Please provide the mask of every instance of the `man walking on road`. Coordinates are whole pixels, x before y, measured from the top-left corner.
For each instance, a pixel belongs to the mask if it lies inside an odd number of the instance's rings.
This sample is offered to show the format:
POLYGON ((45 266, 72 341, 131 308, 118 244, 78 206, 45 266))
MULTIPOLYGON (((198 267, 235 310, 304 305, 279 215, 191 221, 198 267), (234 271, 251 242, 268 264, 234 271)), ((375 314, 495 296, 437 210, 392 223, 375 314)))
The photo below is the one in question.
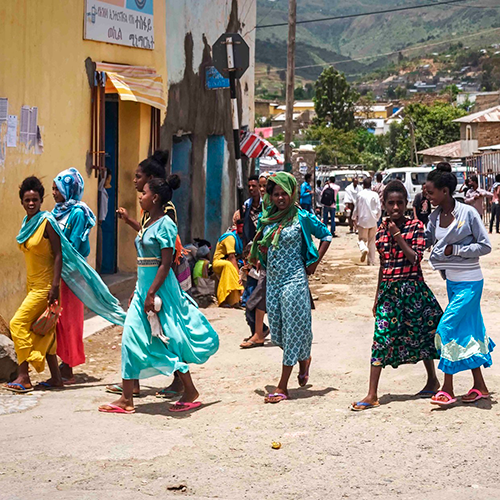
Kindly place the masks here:
POLYGON ((347 186, 345 190, 345 196, 344 200, 345 208, 349 213, 348 219, 350 231, 350 233, 353 233, 355 228, 355 222, 353 219, 353 214, 357 199, 358 195, 362 190, 361 186, 359 185, 359 181, 357 177, 354 177, 352 183, 347 186))
POLYGON ((493 194, 484 189, 480 188, 479 189, 478 178, 475 174, 470 177, 470 188, 467 192, 465 196, 465 203, 470 205, 474 207, 479 213, 481 218, 483 218, 484 210, 483 201, 485 197, 493 198, 493 194))
POLYGON ((304 181, 301 186, 300 193, 300 204, 303 209, 313 214, 312 205, 312 201, 313 189, 310 183, 313 176, 309 173, 304 176, 304 181))
POLYGON ((336 224, 335 220, 336 212, 337 197, 340 190, 340 186, 335 183, 335 177, 331 176, 321 192, 321 204, 323 207, 323 223, 328 227, 329 217, 331 221, 331 229, 332 237, 337 237, 336 232, 336 224))
POLYGON ((244 240, 244 245, 245 245, 253 241, 256 231, 257 222, 260 214, 262 211, 262 200, 259 185, 259 177, 256 175, 251 175, 248 180, 248 187, 250 198, 245 201, 243 205, 242 215, 242 219, 244 222, 243 230, 244 240))
POLYGON ((490 225, 489 229, 489 233, 492 233, 493 229, 493 225, 496 219, 496 233, 500 233, 500 174, 495 175, 495 183, 494 183, 491 191, 493 195, 491 209, 490 225))
POLYGON ((364 262, 368 255, 368 265, 375 265, 376 249, 375 241, 378 221, 381 214, 381 207, 379 195, 371 190, 371 178, 368 177, 363 180, 363 190, 359 193, 353 215, 353 219, 357 222, 358 228, 358 242, 361 255, 361 262, 364 262))
POLYGON ((376 173, 376 181, 372 186, 372 190, 379 195, 379 198, 382 205, 383 203, 383 193, 385 186, 382 181, 383 180, 383 176, 381 172, 376 173))

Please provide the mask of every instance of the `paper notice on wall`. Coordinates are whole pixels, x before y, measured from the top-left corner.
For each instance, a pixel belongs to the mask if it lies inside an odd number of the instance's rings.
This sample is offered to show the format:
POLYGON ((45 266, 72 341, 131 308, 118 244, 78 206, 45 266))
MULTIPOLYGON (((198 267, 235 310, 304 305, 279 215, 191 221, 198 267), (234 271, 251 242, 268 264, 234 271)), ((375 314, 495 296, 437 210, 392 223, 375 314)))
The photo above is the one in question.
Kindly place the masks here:
POLYGON ((7 121, 8 113, 8 99, 6 98, 0 98, 0 123, 7 121))
POLYGON ((28 145, 30 148, 35 146, 37 144, 38 136, 38 129, 37 120, 38 108, 36 107, 32 107, 30 113, 30 117, 28 131, 28 145))
POLYGON ((37 141, 37 124, 38 108, 36 107, 23 106, 21 109, 20 132, 19 139, 20 139, 20 143, 25 144, 30 148, 36 145, 37 141))
POLYGON ((28 133, 29 125, 30 109, 28 106, 24 106, 21 108, 20 131, 19 139, 21 144, 28 144, 28 133))
POLYGON ((7 147, 16 147, 17 145, 17 129, 18 117, 15 115, 8 115, 8 119, 7 122, 8 126, 7 131, 7 147))

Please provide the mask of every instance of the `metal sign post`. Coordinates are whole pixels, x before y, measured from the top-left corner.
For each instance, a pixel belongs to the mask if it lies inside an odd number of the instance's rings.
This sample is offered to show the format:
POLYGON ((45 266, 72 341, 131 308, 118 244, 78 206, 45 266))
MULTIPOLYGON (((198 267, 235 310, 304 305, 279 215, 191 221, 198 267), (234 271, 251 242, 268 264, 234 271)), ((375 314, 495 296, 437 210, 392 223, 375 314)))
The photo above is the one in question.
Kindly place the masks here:
POLYGON ((240 129, 236 85, 236 80, 240 78, 249 66, 249 48, 240 34, 227 33, 222 35, 215 43, 212 48, 213 56, 213 64, 222 75, 229 78, 229 84, 231 100, 231 112, 233 132, 234 148, 236 164, 236 173, 238 193, 238 203, 240 207, 243 202, 243 175, 240 146, 240 129))
POLYGON ((232 117, 233 135, 236 162, 237 184, 238 190, 243 190, 243 177, 241 157, 239 132, 240 130, 237 99, 236 88, 236 82, 234 58, 233 41, 232 37, 228 36, 226 39, 227 61, 227 65, 229 72, 232 117))

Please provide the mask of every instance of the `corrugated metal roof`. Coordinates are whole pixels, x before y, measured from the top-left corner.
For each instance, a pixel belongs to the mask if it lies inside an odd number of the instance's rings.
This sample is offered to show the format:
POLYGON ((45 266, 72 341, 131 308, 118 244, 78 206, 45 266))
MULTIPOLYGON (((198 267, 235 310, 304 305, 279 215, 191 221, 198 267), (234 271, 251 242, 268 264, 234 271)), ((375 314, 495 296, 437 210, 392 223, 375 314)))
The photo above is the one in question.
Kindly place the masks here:
POLYGON ((470 123, 493 122, 500 122, 500 106, 496 106, 491 108, 468 115, 464 117, 453 120, 454 122, 461 123, 470 123))
POLYGON ((439 157, 446 158, 462 158, 461 141, 456 141, 450 143, 418 151, 417 153, 422 155, 439 157))

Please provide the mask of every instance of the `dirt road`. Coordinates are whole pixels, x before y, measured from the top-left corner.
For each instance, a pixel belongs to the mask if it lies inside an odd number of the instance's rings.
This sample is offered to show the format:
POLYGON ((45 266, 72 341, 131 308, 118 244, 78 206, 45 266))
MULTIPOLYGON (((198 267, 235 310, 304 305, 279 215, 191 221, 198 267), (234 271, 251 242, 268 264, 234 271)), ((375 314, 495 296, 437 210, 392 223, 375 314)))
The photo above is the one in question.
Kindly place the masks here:
MULTIPOLYGON (((116 327, 86 339, 88 361, 79 371, 78 384, 63 391, 20 397, 35 398, 26 411, 0 416, 0 499, 85 499, 202 498, 243 499, 357 498, 466 500, 500 498, 498 451, 500 440, 500 412, 494 394, 493 401, 441 410, 413 396, 425 384, 423 365, 384 370, 381 383, 381 408, 357 414, 348 410, 350 403, 366 394, 373 321, 371 313, 377 269, 359 265, 355 237, 342 230, 312 283, 313 294, 319 297, 314 317, 313 362, 309 387, 300 390, 293 375, 292 399, 277 405, 264 405, 262 396, 277 382, 281 360, 281 351, 272 345, 244 352, 237 346, 248 333, 242 312, 211 308, 205 311, 221 336, 221 349, 206 365, 192 368, 204 405, 200 410, 180 416, 167 412, 168 405, 153 396, 167 381, 161 377, 146 380, 142 390, 147 396, 136 400, 136 415, 109 415, 97 413, 98 405, 112 400, 103 390, 104 384, 119 381, 120 331, 116 327), (283 443, 280 450, 270 448, 274 440, 283 443)), ((486 324, 493 339, 500 342, 497 326, 500 309, 499 236, 493 235, 494 253, 482 261, 487 283, 482 304, 486 324)), ((424 264, 426 276, 442 305, 446 305, 444 282, 424 264)), ((496 352, 493 367, 484 372, 492 393, 500 388, 500 363, 496 352)), ((470 374, 460 374, 455 382, 458 395, 470 389, 470 374)))

